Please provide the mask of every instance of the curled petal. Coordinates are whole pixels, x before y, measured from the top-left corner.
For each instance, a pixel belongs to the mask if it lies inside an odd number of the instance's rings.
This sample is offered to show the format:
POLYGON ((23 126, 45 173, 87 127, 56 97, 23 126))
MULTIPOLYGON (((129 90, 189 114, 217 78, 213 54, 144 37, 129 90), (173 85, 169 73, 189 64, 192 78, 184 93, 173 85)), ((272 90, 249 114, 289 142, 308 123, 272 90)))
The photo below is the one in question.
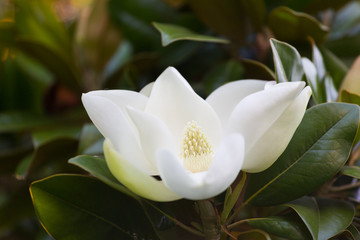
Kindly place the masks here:
POLYGON ((249 150, 246 156, 246 160, 244 163, 243 170, 249 172, 260 172, 271 166, 280 156, 287 146, 304 115, 311 93, 310 87, 309 86, 304 89, 288 107, 284 111, 274 123, 263 135, 256 144, 253 149, 249 150))
POLYGON ((243 137, 239 134, 231 134, 224 139, 217 150, 215 154, 213 163, 208 171, 196 173, 192 173, 186 170, 173 154, 171 152, 164 150, 160 150, 158 153, 158 167, 161 177, 165 183, 172 191, 185 198, 193 200, 198 200, 210 198, 219 194, 225 190, 235 179, 240 171, 243 161, 244 155, 244 142, 243 137))
POLYGON ((106 161, 110 170, 115 177, 124 185, 133 192, 138 195, 145 198, 156 201, 171 201, 176 200, 181 198, 166 187, 162 181, 159 181, 145 173, 139 170, 123 158, 113 147, 110 141, 107 138, 104 143, 104 152, 106 161))
POLYGON ((149 97, 151 94, 152 89, 154 84, 154 82, 152 82, 148 84, 141 89, 139 93, 145 96, 149 97))
POLYGON ((146 112, 150 113, 158 117, 168 127, 174 138, 175 145, 180 146, 183 136, 184 128, 189 121, 196 121, 206 134, 212 145, 215 147, 221 137, 221 128, 220 121, 215 112, 208 103, 195 93, 188 83, 175 68, 169 67, 156 80, 151 92, 146 108, 146 112))
MULTIPOLYGON (((248 169, 248 165, 254 160, 249 159, 248 155, 258 151, 257 143, 260 141, 267 131, 271 130, 273 126, 288 107, 295 100, 302 90, 304 86, 304 82, 291 82, 287 83, 283 83, 275 85, 267 85, 267 89, 250 95, 242 100, 236 107, 230 117, 228 129, 229 132, 238 132, 244 135, 245 141, 245 157, 244 168, 248 169)), ((289 122, 283 126, 283 130, 289 126, 293 127, 293 123, 289 122)), ((308 101, 308 98, 302 98, 304 102, 305 108, 308 101)), ((272 140, 267 143, 275 146, 276 141, 272 140)), ((264 159, 255 161, 257 164, 261 164, 264 159)), ((298 109, 301 113, 305 109, 298 109)), ((277 131, 283 133, 281 128, 277 131)))
POLYGON ((151 162, 153 166, 156 166, 156 153, 159 148, 166 149, 172 152, 175 152, 174 142, 168 128, 157 118, 151 114, 142 112, 135 109, 129 108, 128 111, 129 115, 131 118, 138 131, 140 139, 141 147, 147 159, 151 162))
POLYGON ((259 91, 263 90, 266 83, 269 83, 269 81, 255 80, 239 80, 241 81, 236 81, 228 83, 220 87, 210 94, 206 100, 212 107, 215 111, 219 117, 223 126, 226 126, 228 120, 232 112, 238 103, 244 98, 249 95, 259 91))
POLYGON ((138 133, 128 117, 121 108, 108 98, 93 94, 82 94, 82 100, 89 117, 104 137, 110 140, 117 152, 121 154, 123 158, 129 161, 140 170, 148 174, 157 174, 157 170, 145 157, 140 147, 138 133))

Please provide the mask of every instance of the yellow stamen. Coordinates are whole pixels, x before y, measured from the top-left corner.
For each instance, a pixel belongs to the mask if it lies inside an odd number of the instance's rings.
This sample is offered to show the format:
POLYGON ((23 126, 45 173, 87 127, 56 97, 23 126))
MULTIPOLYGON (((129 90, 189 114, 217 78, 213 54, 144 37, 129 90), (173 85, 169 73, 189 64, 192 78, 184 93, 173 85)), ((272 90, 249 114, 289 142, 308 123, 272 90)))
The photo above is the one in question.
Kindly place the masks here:
POLYGON ((184 136, 181 148, 181 156, 184 160, 184 167, 188 170, 194 173, 198 172, 207 171, 211 164, 213 160, 213 154, 212 147, 203 131, 198 125, 196 121, 192 121, 187 123, 185 127, 184 136))

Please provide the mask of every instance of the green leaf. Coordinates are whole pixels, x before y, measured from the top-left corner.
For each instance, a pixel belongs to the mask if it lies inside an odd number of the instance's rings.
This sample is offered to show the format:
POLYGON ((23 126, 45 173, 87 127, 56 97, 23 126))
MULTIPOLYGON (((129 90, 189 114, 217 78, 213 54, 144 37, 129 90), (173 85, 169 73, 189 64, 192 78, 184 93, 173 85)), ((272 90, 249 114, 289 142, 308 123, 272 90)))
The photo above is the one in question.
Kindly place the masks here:
POLYGON ((232 192, 231 185, 228 189, 226 193, 223 210, 221 214, 221 222, 224 223, 238 200, 241 193, 244 187, 247 174, 243 172, 240 180, 237 184, 233 191, 232 192))
POLYGON ((242 65, 238 63, 239 62, 233 60, 229 60, 229 61, 221 63, 207 73, 204 78, 204 87, 207 93, 209 94, 222 85, 226 83, 234 80, 238 80, 243 78, 244 69, 243 69, 242 65))
POLYGON ((360 233, 358 229, 352 224, 345 230, 351 235, 352 239, 353 240, 359 240, 360 238, 360 233))
POLYGON ((275 73, 264 64, 260 62, 254 60, 248 59, 243 59, 245 58, 241 59, 240 60, 242 64, 245 69, 245 77, 249 79, 256 79, 271 80, 275 80, 276 78, 275 73))
POLYGON ((360 167, 358 166, 344 166, 341 171, 341 174, 355 178, 360 179, 360 167))
POLYGON ((269 17, 268 23, 271 29, 277 38, 284 41, 306 40, 310 36, 317 42, 323 42, 325 39, 329 31, 328 27, 322 24, 313 17, 305 13, 296 12, 286 7, 281 6, 276 8, 270 12, 269 17))
POLYGON ((320 215, 317 203, 315 198, 311 197, 306 197, 306 196, 284 205, 288 206, 294 210, 304 222, 310 232, 313 239, 316 240, 318 235, 319 229, 320 215))
POLYGON ((35 209, 39 219, 46 230, 55 239, 75 239, 79 240, 118 239, 134 239, 134 236, 141 239, 159 239, 147 216, 142 210, 140 203, 126 195, 109 187, 96 179, 79 175, 56 175, 32 183, 30 187, 30 191, 35 209))
POLYGON ((228 40, 210 36, 202 35, 194 32, 184 27, 175 25, 173 24, 169 24, 153 22, 154 27, 161 33, 162 41, 162 46, 166 46, 176 41, 184 40, 188 40, 204 42, 223 43, 229 43, 229 41, 228 40))
POLYGON ((358 127, 359 119, 359 107, 355 105, 340 103, 329 103, 318 105, 307 110, 303 119, 286 149, 276 162, 268 169, 260 173, 251 174, 245 197, 254 205, 272 205, 284 203, 298 198, 313 191, 319 187, 340 171, 349 156, 358 127))
POLYGON ((355 211, 353 206, 347 202, 333 199, 317 199, 318 204, 320 212, 320 226, 319 231, 318 240, 327 240, 332 237, 344 231, 351 223, 355 214, 355 211))
POLYGON ((69 160, 69 163, 73 164, 87 171, 100 180, 106 184, 119 191, 125 194, 134 198, 138 199, 138 197, 122 185, 119 182, 111 173, 104 159, 90 156, 82 155, 83 156, 78 156, 69 160))
POLYGON ((249 219, 248 222, 253 228, 257 228, 265 231, 268 233, 291 240, 298 240, 311 239, 311 236, 303 222, 296 216, 289 215, 287 216, 277 216, 273 217, 259 218, 249 219))
POLYGON ((275 67, 276 77, 277 82, 301 81, 303 76, 304 72, 302 65, 301 57, 295 48, 288 44, 274 39, 270 39, 270 42, 273 54, 275 67))

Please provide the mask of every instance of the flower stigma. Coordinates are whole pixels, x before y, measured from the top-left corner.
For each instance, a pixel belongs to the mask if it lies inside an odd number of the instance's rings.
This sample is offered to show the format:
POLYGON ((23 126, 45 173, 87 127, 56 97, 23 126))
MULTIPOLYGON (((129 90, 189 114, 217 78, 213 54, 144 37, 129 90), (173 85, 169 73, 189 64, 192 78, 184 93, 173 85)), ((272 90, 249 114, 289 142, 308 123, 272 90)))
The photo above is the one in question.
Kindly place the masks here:
POLYGON ((212 147, 209 142, 207 137, 202 129, 198 125, 196 121, 191 121, 186 124, 184 132, 184 136, 183 141, 181 147, 181 156, 184 161, 184 167, 188 170, 193 173, 207 171, 212 163, 213 159, 213 152, 212 147))

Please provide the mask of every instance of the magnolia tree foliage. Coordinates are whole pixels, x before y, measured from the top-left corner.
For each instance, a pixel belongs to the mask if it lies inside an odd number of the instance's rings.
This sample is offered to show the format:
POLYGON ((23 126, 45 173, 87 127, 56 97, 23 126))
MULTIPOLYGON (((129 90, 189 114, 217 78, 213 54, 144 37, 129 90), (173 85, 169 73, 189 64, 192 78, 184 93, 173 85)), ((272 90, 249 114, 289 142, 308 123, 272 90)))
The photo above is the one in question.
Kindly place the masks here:
POLYGON ((75 239, 79 240, 116 239, 260 239, 321 240, 360 239, 359 204, 359 128, 360 80, 359 70, 360 40, 360 3, 356 1, 313 1, 179 0, 103 0, 95 1, 3 0, 0 6, 0 239, 75 239))

